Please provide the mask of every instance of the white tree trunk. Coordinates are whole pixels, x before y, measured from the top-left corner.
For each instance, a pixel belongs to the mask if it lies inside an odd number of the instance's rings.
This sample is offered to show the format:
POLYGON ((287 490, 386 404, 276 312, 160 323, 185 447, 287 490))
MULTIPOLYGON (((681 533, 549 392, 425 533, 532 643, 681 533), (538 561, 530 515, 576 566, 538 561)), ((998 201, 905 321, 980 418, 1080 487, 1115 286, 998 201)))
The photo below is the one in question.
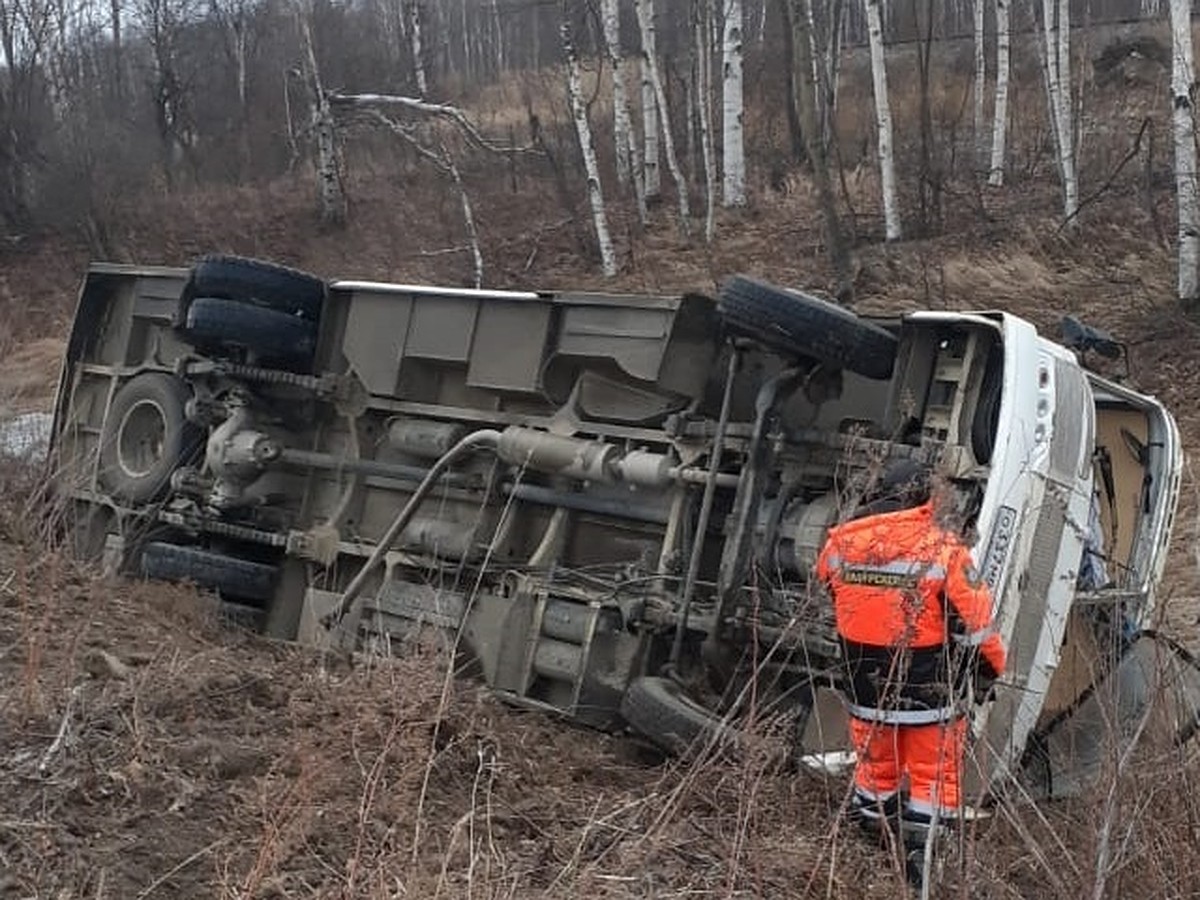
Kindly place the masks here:
POLYGON ((642 150, 637 132, 633 125, 628 93, 626 58, 620 43, 619 0, 604 0, 604 23, 605 41, 612 65, 614 108, 614 133, 618 181, 623 185, 632 184, 638 210, 639 222, 644 226, 647 221, 646 194, 644 184, 646 173, 642 166, 642 150), (611 19, 608 13, 611 5, 611 19))
POLYGON ((724 176, 723 181, 723 202, 726 207, 744 206, 746 202, 745 181, 743 68, 743 13, 742 0, 726 0, 722 49, 723 53, 723 103, 722 107, 724 176))
POLYGON ((840 26, 844 8, 843 0, 826 0, 818 17, 815 6, 810 12, 810 25, 814 41, 814 70, 818 91, 818 109, 821 120, 821 132, 824 142, 828 147, 834 141, 835 121, 839 88, 841 47, 840 26))
POLYGON ((67 87, 68 79, 65 69, 65 64, 68 58, 64 41, 53 39, 45 52, 43 66, 49 103, 53 119, 57 125, 69 120, 69 92, 67 87))
POLYGON ((1042 59, 1046 85, 1049 113, 1056 142, 1060 175, 1063 186, 1065 220, 1072 221, 1078 209, 1078 190, 1074 151, 1071 90, 1069 17, 1069 0, 1043 0, 1044 51, 1042 59))
POLYGON ((336 128, 332 109, 322 85, 310 27, 311 5, 296 2, 294 8, 302 45, 302 69, 310 97, 312 130, 315 146, 320 221, 323 227, 339 227, 346 220, 347 204, 338 157, 336 128))
POLYGON ((409 0, 408 6, 409 20, 409 35, 416 85, 420 96, 425 97, 428 93, 428 84, 426 71, 423 58, 423 44, 422 21, 420 6, 420 0, 409 0))
POLYGON ((700 135, 705 187, 705 239, 708 244, 712 242, 715 225, 715 207, 716 163, 711 118, 711 63, 710 21, 711 7, 708 0, 694 0, 694 19, 695 51, 697 59, 696 74, 696 92, 698 104, 700 135))
POLYGON ((478 289, 483 286, 484 270, 484 262, 482 254, 472 205, 459 171, 456 165, 443 147, 443 152, 448 170, 459 194, 465 227, 467 234, 473 263, 474 281, 474 287, 478 289))
POLYGON ((825 225, 825 239, 830 259, 837 281, 835 295, 841 304, 852 305, 854 292, 854 262, 841 223, 834 192, 826 146, 822 139, 818 71, 812 24, 812 0, 784 0, 788 27, 792 34, 791 48, 793 55, 791 72, 802 134, 825 225))
POLYGON ((1178 218, 1178 294, 1181 301, 1194 302, 1200 293, 1200 203, 1197 182, 1197 157, 1191 90, 1195 80, 1194 58, 1190 16, 1191 0, 1171 0, 1170 11, 1173 51, 1171 89, 1178 218))
POLYGON ((828 149, 830 134, 830 109, 827 101, 825 61, 821 52, 819 34, 811 0, 806 0, 805 13, 811 46, 812 62, 811 68, 816 100, 816 108, 820 124, 820 138, 824 146, 828 149))
POLYGON ((696 85, 698 78, 697 65, 695 59, 696 54, 693 49, 689 75, 684 87, 684 96, 685 148, 687 171, 690 177, 696 178, 702 164, 698 162, 700 144, 697 125, 698 117, 696 101, 696 85))
POLYGON ((622 188, 629 185, 632 171, 629 157, 631 124, 625 79, 624 57, 620 45, 619 0, 602 0, 601 8, 604 39, 611 67, 614 120, 614 137, 617 179, 622 188))
POLYGON ((642 45, 642 57, 640 66, 644 146, 644 194, 648 201, 657 199, 661 194, 660 152, 658 108, 650 64, 656 57, 656 45, 654 0, 635 0, 635 5, 642 45))
POLYGON ((1069 127, 1072 136, 1071 145, 1074 146, 1074 119, 1070 117, 1074 107, 1074 95, 1071 62, 1070 0, 1058 0, 1057 40, 1056 45, 1058 56, 1058 69, 1060 89, 1060 95, 1063 99, 1068 118, 1066 123, 1069 127))
POLYGON ((866 7, 872 76, 878 136, 878 149, 882 198, 884 213, 886 239, 891 241, 901 238, 901 224, 896 189, 893 147, 893 131, 887 80, 885 49, 883 43, 880 0, 866 0, 866 7))
POLYGON ((990 170, 988 182, 993 187, 1003 186, 1006 156, 1006 142, 1010 64, 1010 17, 1009 12, 1010 0, 995 0, 995 9, 997 28, 997 62, 990 170))
POLYGON ((462 66, 463 73, 469 78, 473 75, 472 62, 473 57, 472 48, 472 30, 468 23, 468 0, 460 0, 459 19, 460 19, 462 66))
POLYGON ((561 28, 562 41, 567 64, 568 94, 573 117, 582 153, 587 181, 589 202, 591 207, 603 272, 606 277, 613 277, 617 271, 615 252, 608 228, 599 172, 583 91, 579 64, 570 29, 567 6, 564 0, 561 28))
POLYGON ((973 135, 975 146, 975 166, 981 166, 985 158, 987 139, 984 125, 986 78, 985 37, 985 0, 973 0, 974 60, 975 64, 973 83, 973 135))
POLYGON ((1071 61, 1070 14, 1070 0, 1058 0, 1058 59, 1059 93, 1058 112, 1062 137, 1062 164, 1064 188, 1064 214, 1070 222, 1078 211, 1078 181, 1075 148, 1075 109, 1071 61))
POLYGON ((338 160, 335 125, 328 103, 322 99, 315 102, 312 112, 316 146, 317 171, 320 201, 320 221, 325 227, 336 227, 345 222, 347 205, 338 160))
POLYGON ((495 41, 494 52, 494 60, 497 74, 503 73, 506 68, 506 63, 503 21, 501 17, 498 0, 491 0, 491 18, 495 41))
MULTIPOLYGON (((680 228, 685 237, 690 233, 690 209, 687 184, 682 175, 675 150, 666 98, 655 55, 646 49, 654 46, 653 36, 652 0, 638 0, 637 11, 643 46, 643 65, 648 72, 659 117, 662 122, 662 141, 668 167, 676 186, 680 217, 680 228), (647 41, 647 34, 652 35, 647 41)), ((651 196, 649 188, 649 162, 647 158, 647 197, 651 196)))
POLYGON ((828 137, 832 140, 833 130, 832 124, 836 115, 840 85, 841 61, 843 43, 844 22, 846 18, 844 0, 833 0, 826 13, 828 17, 827 28, 827 45, 825 49, 825 89, 827 93, 826 116, 828 123, 828 137))

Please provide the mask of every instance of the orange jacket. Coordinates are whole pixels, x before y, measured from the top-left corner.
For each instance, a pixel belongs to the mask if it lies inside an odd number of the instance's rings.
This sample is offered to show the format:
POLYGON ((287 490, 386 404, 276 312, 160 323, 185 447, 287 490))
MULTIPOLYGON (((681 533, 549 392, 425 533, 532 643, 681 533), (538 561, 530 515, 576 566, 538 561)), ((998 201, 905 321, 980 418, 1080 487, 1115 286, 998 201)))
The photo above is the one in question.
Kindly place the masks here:
POLYGON ((1006 663, 1004 646, 993 629, 991 592, 975 571, 968 549, 956 535, 935 523, 931 502, 914 508, 864 517, 832 528, 817 561, 816 575, 831 588, 838 631, 846 647, 856 703, 867 709, 894 708, 940 710, 946 718, 953 703, 954 683, 962 677, 961 654, 952 652, 955 647, 977 648, 994 676, 1002 673, 1006 663))

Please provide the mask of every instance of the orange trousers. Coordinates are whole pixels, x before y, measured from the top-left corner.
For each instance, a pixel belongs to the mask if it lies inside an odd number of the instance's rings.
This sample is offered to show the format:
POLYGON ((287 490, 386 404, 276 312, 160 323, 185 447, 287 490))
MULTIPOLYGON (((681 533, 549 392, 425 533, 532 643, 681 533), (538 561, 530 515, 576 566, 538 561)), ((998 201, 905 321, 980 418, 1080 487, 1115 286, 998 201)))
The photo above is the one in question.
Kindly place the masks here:
POLYGON ((937 805, 941 817, 956 816, 962 802, 960 777, 965 746, 967 723, 965 718, 925 725, 895 725, 850 718, 850 734, 856 754, 855 786, 861 801, 885 801, 898 794, 904 775, 908 777, 908 800, 905 808, 917 814, 930 815, 937 805))

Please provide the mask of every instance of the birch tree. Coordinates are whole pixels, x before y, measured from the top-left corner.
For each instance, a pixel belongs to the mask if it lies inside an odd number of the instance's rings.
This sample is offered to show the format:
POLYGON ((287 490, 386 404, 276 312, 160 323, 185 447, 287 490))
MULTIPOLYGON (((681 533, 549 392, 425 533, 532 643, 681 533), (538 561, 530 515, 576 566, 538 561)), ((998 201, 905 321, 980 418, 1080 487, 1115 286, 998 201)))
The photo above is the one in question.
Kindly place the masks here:
POLYGON ((810 1, 809 10, 810 21, 814 42, 814 57, 816 69, 822 133, 826 146, 835 138, 835 119, 840 78, 841 40, 842 22, 844 11, 844 0, 825 0, 821 16, 816 15, 815 4, 810 1))
POLYGON ((723 201, 726 207, 744 206, 746 202, 745 183, 743 62, 743 13, 742 0, 725 0, 722 48, 723 64, 722 92, 723 201))
POLYGON ((713 240, 715 217, 715 156, 710 109, 711 87, 711 6, 708 0, 693 0, 696 65, 696 94, 698 102, 699 121, 705 190, 705 240, 709 243, 713 240))
POLYGON ((990 168, 988 183, 992 186, 999 187, 1003 185, 1006 159, 1006 142, 1010 69, 1010 0, 995 0, 995 7, 997 38, 997 60, 990 168))
POLYGON ((981 166, 985 158, 986 148, 986 135, 984 127, 986 75, 985 40, 985 0, 973 0, 974 67, 973 88, 973 136, 975 148, 974 166, 981 166))
POLYGON ((483 286, 484 272, 484 263, 472 204, 457 165, 444 143, 439 144, 436 151, 426 147, 417 137, 413 129, 406 128, 379 115, 392 131, 402 137, 419 155, 433 163, 433 165, 451 179, 459 196, 462 215, 473 266, 474 286, 477 290, 483 286))
POLYGON ((1074 147, 1070 53, 1069 0, 1042 0, 1044 46, 1042 59, 1049 113, 1056 146, 1058 167, 1063 187, 1064 205, 1064 217, 1069 222, 1073 220, 1078 208, 1078 189, 1074 147))
POLYGON ((624 79, 624 60, 620 48, 619 0, 602 0, 601 6, 602 28, 607 54, 611 65, 614 123, 614 138, 617 180, 622 187, 630 183, 631 171, 629 156, 629 134, 631 126, 624 79))
POLYGON ((658 106, 652 72, 653 61, 657 58, 654 0, 634 0, 642 47, 640 70, 644 149, 643 162, 645 199, 649 202, 661 196, 661 183, 658 106))
POLYGON ((326 96, 331 107, 340 115, 352 115, 360 122, 363 118, 381 125, 402 140, 453 184, 458 195, 467 245, 462 249, 471 256, 474 287, 481 287, 484 279, 484 261, 473 204, 457 162, 447 145, 446 130, 458 134, 464 152, 469 148, 509 161, 518 154, 530 152, 535 148, 502 143, 488 138, 460 107, 444 103, 437 103, 414 97, 375 93, 348 94, 329 91, 326 96))
MULTIPOLYGON (((690 234, 690 208, 687 186, 679 166, 674 144, 665 91, 654 51, 653 0, 638 0, 636 7, 642 42, 643 66, 649 76, 653 94, 653 101, 662 124, 661 132, 667 164, 675 183, 679 207, 681 233, 686 237, 690 234)), ((649 185, 649 147, 647 144, 647 197, 651 196, 649 185)))
MULTIPOLYGON (((80 54, 73 52, 68 32, 72 30, 78 31, 81 23, 73 20, 75 8, 68 9, 67 4, 60 2, 50 2, 45 4, 41 13, 45 47, 42 72, 54 121, 60 124, 65 123, 70 117, 70 104, 79 87, 72 62, 78 60, 80 54)), ((39 4, 23 4, 32 12, 37 12, 39 4)))
POLYGON ((570 28, 568 0, 564 0, 560 30, 564 53, 566 58, 568 97, 582 154, 587 181, 587 187, 603 272, 606 277, 613 277, 617 271, 615 254, 608 227, 599 171, 584 97, 578 57, 570 28))
POLYGON ((495 54, 494 62, 497 74, 501 74, 506 70, 505 41, 504 29, 498 0, 491 0, 490 5, 492 27, 494 32, 495 54))
POLYGON ((783 46, 785 59, 786 99, 785 109, 788 123, 788 134, 792 155, 796 162, 802 164, 807 163, 807 152, 804 131, 801 122, 800 105, 797 91, 801 82, 795 69, 796 60, 798 55, 795 49, 793 30, 790 26, 789 0, 780 0, 779 7, 786 27, 783 28, 783 46))
POLYGON ((408 24, 408 33, 413 60, 414 75, 418 92, 421 97, 426 97, 428 93, 428 82, 423 53, 423 19, 419 0, 407 0, 408 24))
MULTIPOLYGON (((697 126, 698 118, 697 93, 696 86, 700 78, 697 68, 697 60, 698 54, 695 45, 695 38, 693 33, 689 63, 689 76, 684 85, 684 120, 686 170, 693 175, 701 171, 702 164, 699 160, 700 144, 699 130, 697 126)), ((691 0, 692 14, 694 18, 696 0, 691 0)))
POLYGON ((853 279, 850 256, 837 209, 825 144, 822 137, 818 107, 818 82, 813 37, 811 0, 785 0, 788 22, 792 35, 794 88, 805 147, 811 166, 825 225, 825 237, 832 266, 837 279, 837 298, 847 304, 853 300, 853 279))
POLYGON ((632 185, 638 206, 639 220, 644 224, 646 220, 646 208, 637 135, 633 128, 628 99, 625 59, 620 40, 619 0, 602 0, 602 21, 604 41, 611 68, 614 117, 614 137, 617 179, 620 186, 625 187, 632 185))
POLYGON ((901 238, 901 224, 896 192, 893 146, 893 131, 887 80, 885 49, 883 44, 880 0, 866 0, 866 8, 873 88, 875 103, 879 164, 886 239, 891 241, 901 238))
POLYGON ((245 177, 250 161, 249 127, 251 118, 248 93, 249 71, 249 57, 253 50, 250 31, 253 12, 251 0, 211 0, 212 14, 221 25, 225 38, 224 44, 226 53, 233 64, 237 97, 238 149, 238 170, 241 177, 245 177))
POLYGON ((348 211, 337 147, 337 134, 332 108, 323 87, 313 42, 310 23, 311 7, 297 1, 294 10, 301 41, 301 66, 310 101, 311 128, 314 143, 319 206, 319 219, 322 226, 328 228, 343 225, 348 211))
POLYGON ((163 176, 168 190, 173 188, 176 169, 180 161, 189 158, 194 137, 190 116, 191 75, 183 70, 181 60, 181 46, 187 23, 194 13, 193 0, 137 0, 135 13, 149 46, 152 68, 152 97, 163 176))
POLYGON ((1178 294, 1181 301, 1190 304, 1195 302, 1200 292, 1200 204, 1197 191, 1197 156, 1191 94, 1195 79, 1190 0, 1171 0, 1169 9, 1173 51, 1171 87, 1178 221, 1178 294))

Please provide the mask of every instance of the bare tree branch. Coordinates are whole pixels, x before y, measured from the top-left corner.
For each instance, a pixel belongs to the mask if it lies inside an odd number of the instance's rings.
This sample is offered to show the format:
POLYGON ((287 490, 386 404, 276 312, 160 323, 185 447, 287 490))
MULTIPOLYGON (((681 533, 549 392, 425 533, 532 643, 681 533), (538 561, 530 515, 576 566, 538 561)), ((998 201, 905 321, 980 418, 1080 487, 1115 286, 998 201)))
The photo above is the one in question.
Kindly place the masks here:
POLYGON ((371 119, 384 126, 411 146, 418 154, 452 179, 459 194, 465 228, 467 233, 474 269, 474 286, 479 289, 483 284, 484 265, 472 205, 458 169, 450 153, 444 143, 440 143, 436 152, 425 146, 416 135, 416 129, 391 119, 376 109, 369 109, 368 114, 371 119))
POLYGON ((325 95, 332 106, 345 108, 364 107, 398 107, 425 116, 445 119, 457 124, 472 144, 485 151, 502 155, 537 152, 535 148, 528 146, 515 147, 499 145, 487 139, 461 109, 452 105, 426 101, 419 98, 375 93, 349 94, 329 92, 325 95))

